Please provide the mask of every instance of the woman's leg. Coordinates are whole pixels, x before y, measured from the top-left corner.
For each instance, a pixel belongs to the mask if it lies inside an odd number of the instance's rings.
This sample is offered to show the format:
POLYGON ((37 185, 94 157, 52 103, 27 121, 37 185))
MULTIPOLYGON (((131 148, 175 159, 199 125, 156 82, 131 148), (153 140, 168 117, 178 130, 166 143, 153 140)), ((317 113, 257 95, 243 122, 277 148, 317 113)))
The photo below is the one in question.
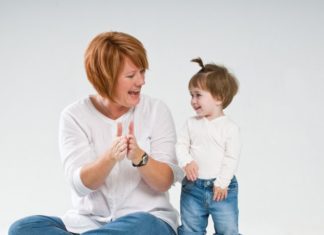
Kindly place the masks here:
POLYGON ((153 235, 151 234, 158 235, 176 235, 175 231, 164 221, 148 213, 142 212, 136 212, 138 213, 133 213, 126 216, 121 217, 111 222, 106 224, 100 228, 95 230, 87 231, 89 232, 82 233, 82 235, 123 235, 153 235))
POLYGON ((9 229, 8 235, 62 235, 72 235, 66 230, 65 226, 60 218, 56 217, 44 216, 40 215, 36 215, 34 216, 30 216, 19 220, 12 224, 9 229))

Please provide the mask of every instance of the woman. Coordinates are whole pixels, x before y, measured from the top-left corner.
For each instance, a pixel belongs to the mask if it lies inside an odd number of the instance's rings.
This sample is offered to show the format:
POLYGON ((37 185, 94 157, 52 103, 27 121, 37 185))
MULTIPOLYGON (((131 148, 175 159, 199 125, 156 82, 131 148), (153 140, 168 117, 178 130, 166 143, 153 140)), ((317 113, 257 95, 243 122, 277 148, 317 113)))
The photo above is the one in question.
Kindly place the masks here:
POLYGON ((9 231, 10 235, 32 234, 36 235, 67 234, 103 234, 174 235, 178 224, 177 213, 170 203, 167 191, 175 180, 175 131, 173 121, 169 110, 162 102, 141 94, 141 89, 145 82, 145 72, 148 67, 146 52, 141 42, 132 36, 121 32, 108 32, 97 35, 91 42, 85 54, 85 66, 88 79, 98 93, 85 98, 70 105, 62 112, 60 123, 60 148, 61 156, 67 178, 71 186, 73 209, 67 212, 62 218, 46 216, 32 216, 19 220, 12 225, 9 231))

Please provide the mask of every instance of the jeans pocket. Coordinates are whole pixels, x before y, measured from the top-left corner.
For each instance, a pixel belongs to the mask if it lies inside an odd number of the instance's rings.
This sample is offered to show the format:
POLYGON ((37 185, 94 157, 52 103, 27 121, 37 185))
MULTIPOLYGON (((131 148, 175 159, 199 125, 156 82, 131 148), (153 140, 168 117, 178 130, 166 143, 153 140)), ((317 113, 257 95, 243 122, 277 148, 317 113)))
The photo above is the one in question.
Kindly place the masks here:
POLYGON ((230 185, 228 187, 228 192, 231 193, 237 194, 238 192, 238 183, 235 176, 234 176, 232 180, 231 181, 230 185))
POLYGON ((190 181, 186 178, 188 177, 184 177, 183 181, 182 182, 182 189, 183 191, 187 191, 187 192, 191 191, 191 190, 194 186, 194 182, 192 181, 190 181))

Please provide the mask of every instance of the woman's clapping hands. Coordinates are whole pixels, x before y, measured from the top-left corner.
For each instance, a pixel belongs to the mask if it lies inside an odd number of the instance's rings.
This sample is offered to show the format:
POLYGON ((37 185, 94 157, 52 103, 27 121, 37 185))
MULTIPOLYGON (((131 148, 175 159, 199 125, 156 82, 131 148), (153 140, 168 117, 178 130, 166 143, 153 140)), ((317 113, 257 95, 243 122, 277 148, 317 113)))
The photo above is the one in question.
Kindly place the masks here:
POLYGON ((110 156, 118 161, 123 159, 126 155, 129 160, 133 161, 144 153, 144 151, 138 146, 136 138, 134 134, 134 122, 132 121, 129 126, 129 131, 127 136, 123 136, 122 133, 122 124, 120 123, 117 124, 117 135, 115 139, 112 144, 112 146, 110 152, 110 156))

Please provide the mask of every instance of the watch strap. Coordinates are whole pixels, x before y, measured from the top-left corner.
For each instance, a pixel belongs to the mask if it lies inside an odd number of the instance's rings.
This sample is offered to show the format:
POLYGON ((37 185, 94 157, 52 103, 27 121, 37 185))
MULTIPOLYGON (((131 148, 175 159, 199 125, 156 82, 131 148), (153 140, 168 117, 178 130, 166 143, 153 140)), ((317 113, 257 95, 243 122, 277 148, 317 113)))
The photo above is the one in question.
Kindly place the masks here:
POLYGON ((148 157, 149 157, 146 152, 144 152, 141 158, 141 161, 137 164, 132 163, 132 166, 135 167, 140 167, 146 165, 148 161, 148 157))

